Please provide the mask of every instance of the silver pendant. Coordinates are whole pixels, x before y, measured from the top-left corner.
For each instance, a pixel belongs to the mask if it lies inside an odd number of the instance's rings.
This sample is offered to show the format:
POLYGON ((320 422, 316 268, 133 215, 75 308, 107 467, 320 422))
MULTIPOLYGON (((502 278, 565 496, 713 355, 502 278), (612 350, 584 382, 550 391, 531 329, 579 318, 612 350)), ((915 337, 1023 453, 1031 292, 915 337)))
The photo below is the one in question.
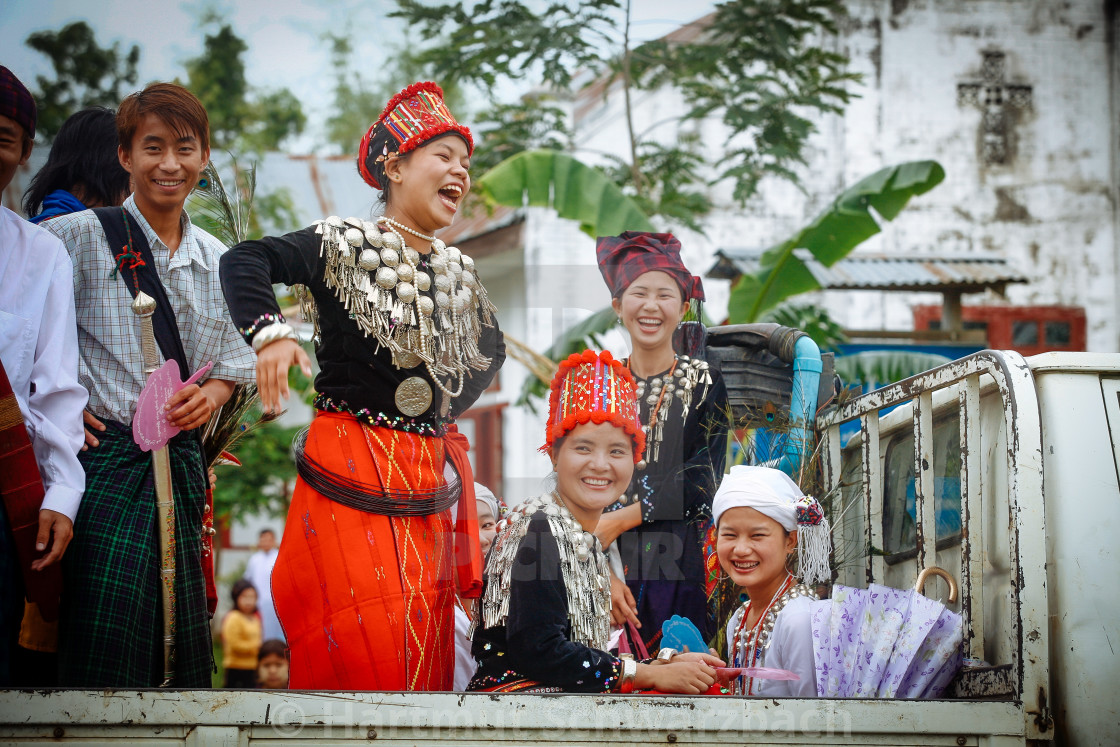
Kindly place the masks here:
POLYGON ((411 351, 403 349, 394 354, 394 364, 399 368, 406 369, 410 369, 419 365, 423 362, 421 358, 411 351))
POLYGON ((413 376, 406 379, 399 384, 395 392, 395 404, 400 412, 409 417, 416 417, 424 413, 431 406, 433 394, 430 384, 424 379, 417 376, 413 376))

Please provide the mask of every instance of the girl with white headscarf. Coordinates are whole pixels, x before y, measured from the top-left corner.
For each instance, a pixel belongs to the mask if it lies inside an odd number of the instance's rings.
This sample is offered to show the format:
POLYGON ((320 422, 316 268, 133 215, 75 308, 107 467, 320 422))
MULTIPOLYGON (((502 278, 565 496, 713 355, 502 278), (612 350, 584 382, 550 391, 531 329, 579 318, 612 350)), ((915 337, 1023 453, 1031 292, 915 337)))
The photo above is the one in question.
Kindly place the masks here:
POLYGON ((798 697, 816 697, 810 603, 818 598, 810 585, 829 580, 830 527, 817 500, 805 495, 785 473, 775 469, 753 466, 734 466, 721 484, 713 500, 713 518, 716 528, 716 552, 722 568, 749 596, 727 623, 728 661, 732 667, 762 667, 792 671, 799 676, 798 680, 772 680, 742 676, 731 683, 735 694, 798 697), (796 550, 798 558, 797 574, 789 572, 787 560, 796 550))

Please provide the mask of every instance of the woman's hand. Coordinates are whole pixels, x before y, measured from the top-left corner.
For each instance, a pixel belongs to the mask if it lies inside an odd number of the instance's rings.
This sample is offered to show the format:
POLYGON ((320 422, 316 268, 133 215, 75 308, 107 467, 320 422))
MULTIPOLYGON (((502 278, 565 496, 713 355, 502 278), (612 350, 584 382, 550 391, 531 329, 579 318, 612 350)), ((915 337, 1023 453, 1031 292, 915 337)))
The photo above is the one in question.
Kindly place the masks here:
POLYGON ((641 524, 641 506, 635 503, 620 509, 602 514, 595 528, 595 534, 599 539, 604 549, 608 548, 622 533, 641 524))
POLYGON ((279 339, 263 347, 257 354, 257 364, 256 368, 258 392, 264 413, 280 413, 282 409, 281 399, 287 400, 290 395, 288 384, 288 370, 293 366, 298 365, 304 374, 310 378, 312 374, 310 360, 307 354, 294 339, 279 339))
POLYGON ((725 662, 717 656, 714 649, 709 649, 709 653, 691 652, 684 652, 675 654, 671 659, 669 663, 675 663, 684 661, 693 662, 702 662, 712 667, 726 667, 725 662))
POLYGON ((707 692, 716 681, 716 673, 713 667, 702 661, 679 661, 674 656, 674 661, 666 664, 638 664, 635 682, 635 690, 656 690, 663 693, 702 694, 707 692))
POLYGON ((636 602, 632 593, 626 583, 617 578, 614 574, 610 572, 611 588, 611 622, 615 625, 624 625, 628 620, 638 628, 642 627, 636 613, 636 602))

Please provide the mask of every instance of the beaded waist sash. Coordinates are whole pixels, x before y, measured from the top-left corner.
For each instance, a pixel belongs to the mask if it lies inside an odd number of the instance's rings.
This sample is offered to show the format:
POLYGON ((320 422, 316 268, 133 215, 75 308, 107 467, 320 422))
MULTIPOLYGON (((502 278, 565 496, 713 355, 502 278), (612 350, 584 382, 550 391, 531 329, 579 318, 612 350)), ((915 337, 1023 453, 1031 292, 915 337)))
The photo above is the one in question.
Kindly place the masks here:
POLYGON ((311 488, 328 499, 357 510, 387 516, 421 516, 439 513, 448 509, 459 499, 463 487, 457 473, 443 486, 432 489, 395 490, 374 486, 345 477, 329 470, 306 454, 305 447, 310 425, 298 431, 293 442, 293 450, 298 474, 311 488))

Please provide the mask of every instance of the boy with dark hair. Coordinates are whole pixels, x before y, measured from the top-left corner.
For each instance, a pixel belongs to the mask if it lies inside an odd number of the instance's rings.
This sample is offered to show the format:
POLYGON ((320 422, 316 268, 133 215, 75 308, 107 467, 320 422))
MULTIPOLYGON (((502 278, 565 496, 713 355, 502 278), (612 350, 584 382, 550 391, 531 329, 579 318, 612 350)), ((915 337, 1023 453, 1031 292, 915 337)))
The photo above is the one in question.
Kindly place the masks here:
POLYGON ((134 191, 121 208, 105 208, 58 217, 45 225, 65 243, 73 259, 80 356, 80 380, 91 393, 86 417, 88 450, 80 454, 88 482, 76 523, 76 539, 64 565, 65 586, 60 631, 60 685, 90 687, 151 687, 164 682, 163 631, 157 510, 152 458, 132 441, 131 422, 145 378, 139 317, 131 310, 133 296, 142 291, 158 299, 153 324, 162 359, 178 361, 182 381, 210 361, 214 363, 208 377, 179 391, 166 402, 167 419, 183 431, 166 445, 170 455, 175 519, 175 622, 173 686, 187 688, 209 687, 212 651, 201 561, 201 532, 207 478, 197 430, 227 401, 235 383, 253 381, 254 358, 229 319, 217 274, 219 258, 226 248, 216 239, 192 224, 183 207, 209 157, 209 126, 205 110, 195 96, 177 84, 156 83, 126 98, 117 111, 119 162, 132 177, 134 191))
MULTIPOLYGON (((13 684, 11 667, 24 610, 25 582, 28 597, 39 605, 37 611, 53 620, 57 615, 59 584, 58 563, 70 540, 86 479, 76 456, 82 442, 81 414, 88 395, 77 381, 78 359, 71 263, 63 246, 53 235, 24 221, 8 208, 0 207, 0 687, 13 684)), ((37 114, 32 95, 6 67, 0 66, 0 194, 8 186, 15 172, 31 154, 37 114)))
POLYGON ((33 178, 24 196, 24 212, 34 224, 38 224, 57 216, 96 207, 121 205, 129 193, 129 175, 120 164, 117 155, 118 138, 115 111, 101 107, 88 107, 68 117, 53 140, 47 161, 33 178))

